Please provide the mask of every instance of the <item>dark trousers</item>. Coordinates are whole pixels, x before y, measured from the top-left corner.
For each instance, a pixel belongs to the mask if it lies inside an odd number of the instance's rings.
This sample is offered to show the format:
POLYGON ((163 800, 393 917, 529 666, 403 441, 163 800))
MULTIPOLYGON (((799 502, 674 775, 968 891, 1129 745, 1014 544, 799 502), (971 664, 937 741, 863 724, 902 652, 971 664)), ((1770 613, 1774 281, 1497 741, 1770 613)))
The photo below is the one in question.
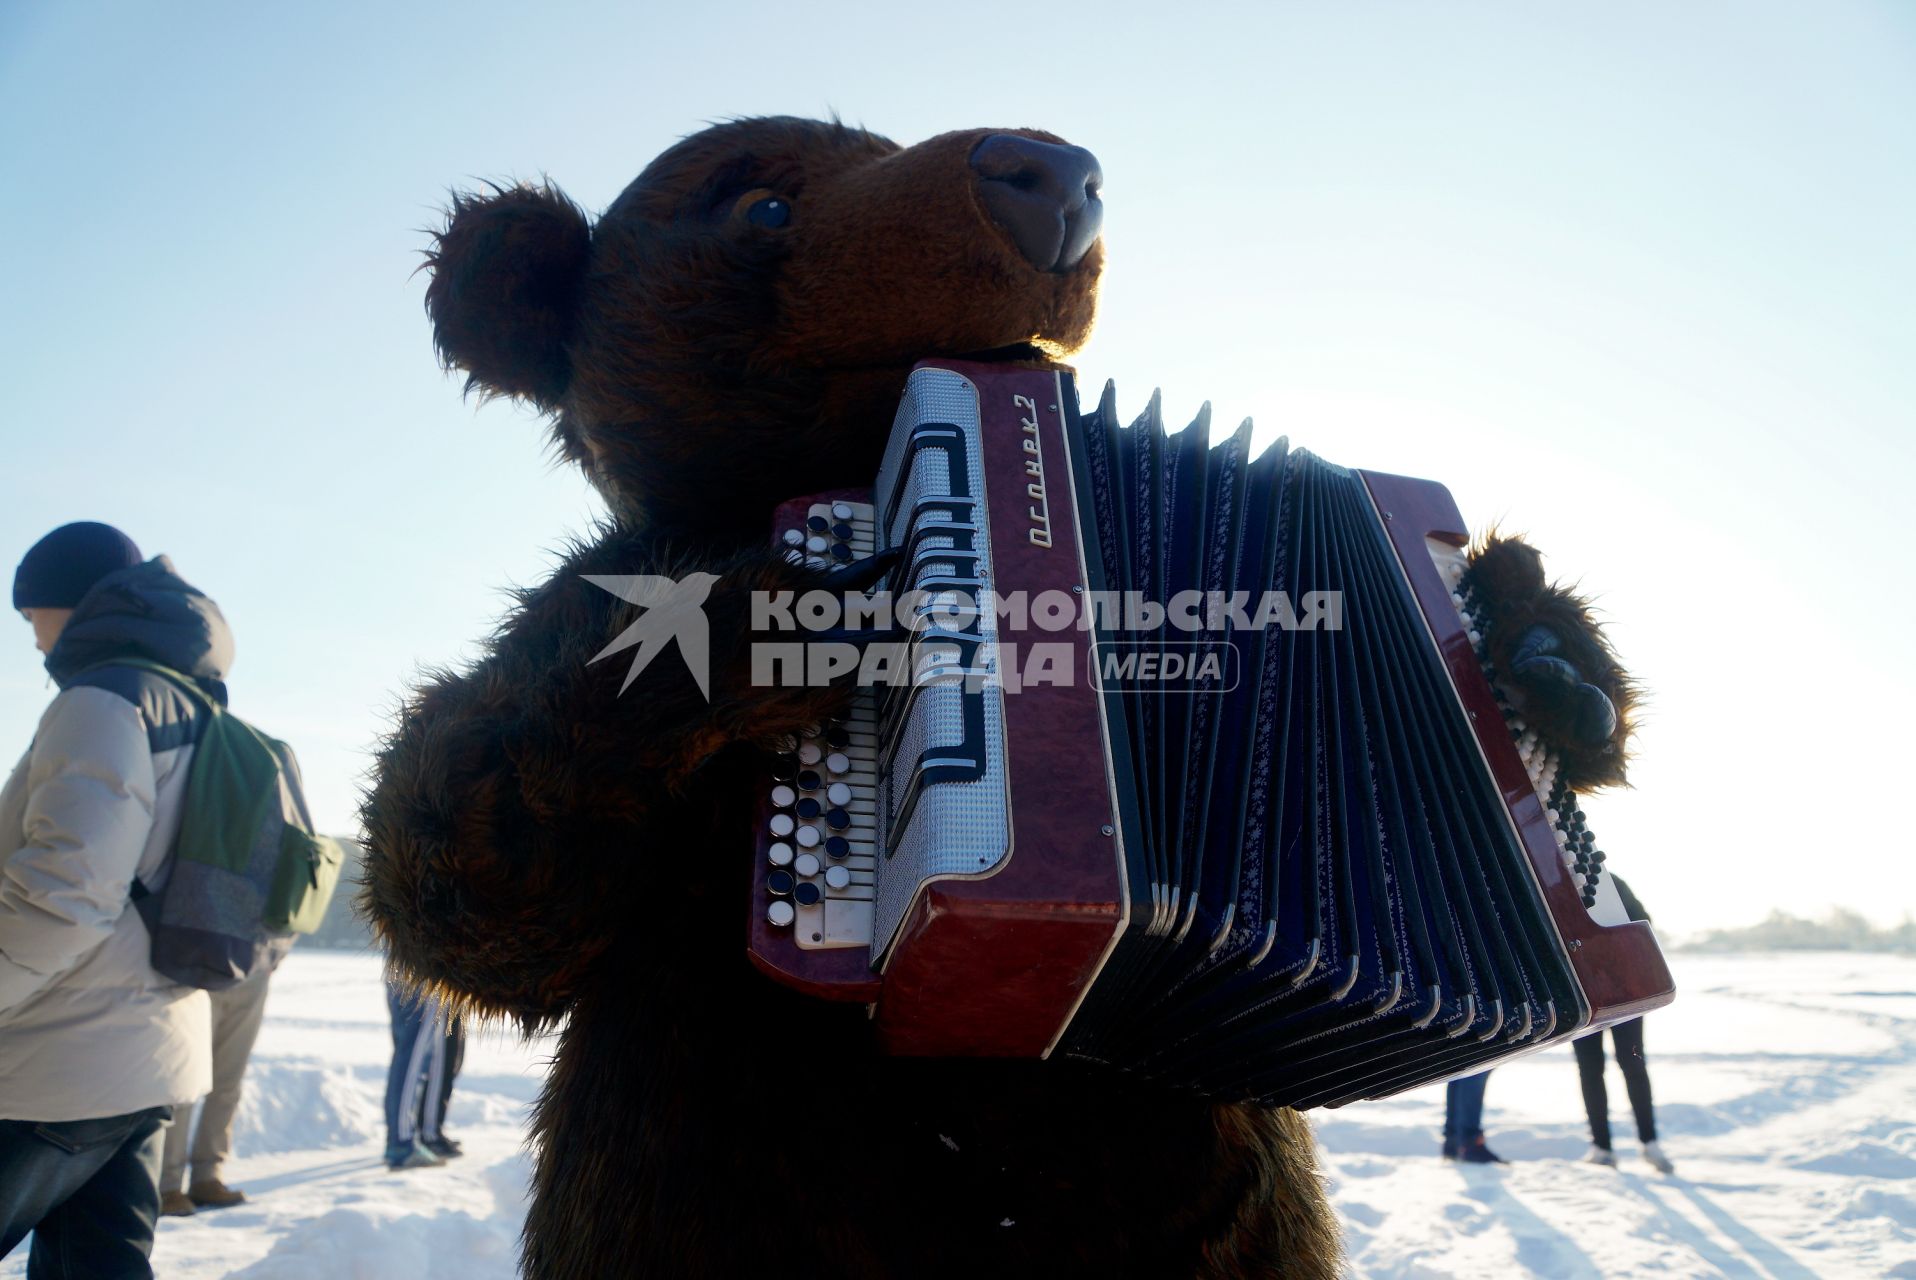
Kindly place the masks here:
MULTIPOLYGON (((1610 1031, 1636 1122, 1640 1142, 1655 1141, 1656 1135, 1651 1088, 1643 1048, 1642 1018, 1636 1018, 1611 1026, 1610 1031)), ((1605 1056, 1600 1031, 1573 1042, 1593 1144, 1608 1151, 1612 1146, 1608 1112, 1608 1096, 1604 1078, 1605 1056)))
POLYGON ((1447 1085, 1446 1102, 1445 1139, 1448 1144, 1459 1147, 1482 1135, 1482 1115, 1489 1071, 1452 1081, 1447 1085))
POLYGON ((389 1009, 395 1053, 389 1069, 385 1105, 389 1148, 407 1145, 417 1138, 430 1141, 440 1139, 442 1122, 463 1057, 464 1035, 461 1019, 446 1014, 435 1001, 407 997, 396 984, 388 984, 389 1009))
POLYGON ((158 1183, 164 1127, 173 1109, 158 1107, 120 1116, 69 1122, 0 1121, 0 1258, 11 1252, 30 1231, 34 1235, 27 1268, 27 1280, 152 1280, 150 1257, 159 1207, 158 1183))

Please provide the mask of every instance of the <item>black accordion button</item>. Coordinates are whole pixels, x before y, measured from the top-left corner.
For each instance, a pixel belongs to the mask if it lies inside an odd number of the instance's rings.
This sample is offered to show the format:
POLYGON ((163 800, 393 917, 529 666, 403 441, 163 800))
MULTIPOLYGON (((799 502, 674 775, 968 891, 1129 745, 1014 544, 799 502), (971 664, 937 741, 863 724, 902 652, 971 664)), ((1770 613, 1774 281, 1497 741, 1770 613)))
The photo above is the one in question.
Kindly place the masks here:
POLYGON ((850 821, 849 815, 845 810, 838 808, 833 808, 826 814, 826 824, 834 830, 841 831, 849 827, 850 821))
POLYGON ((830 522, 826 517, 814 515, 808 518, 807 526, 811 531, 821 533, 828 531, 830 527, 830 522))
POLYGON ((841 522, 832 525, 831 530, 834 537, 844 541, 851 540, 854 531, 849 524, 841 522))
POLYGON ((820 775, 816 771, 806 770, 798 774, 797 785, 801 791, 816 791, 821 785, 820 775))
POLYGON ((798 884, 793 896, 796 902, 802 906, 810 906, 815 904, 822 898, 822 891, 817 884, 809 882, 798 884))
POLYGON ((783 896, 791 893, 795 884, 795 877, 788 871, 780 869, 767 874, 766 882, 768 890, 775 895, 783 896))
POLYGON ((834 725, 828 729, 825 735, 826 742, 835 749, 842 749, 850 744, 850 733, 843 725, 834 725))
POLYGON ((843 836, 834 835, 828 838, 825 843, 825 848, 828 855, 833 858, 841 859, 847 856, 850 850, 849 841, 843 836))
POLYGON ((822 806, 816 798, 808 796, 799 800, 796 807, 796 813, 799 818, 809 820, 817 818, 822 810, 822 806))

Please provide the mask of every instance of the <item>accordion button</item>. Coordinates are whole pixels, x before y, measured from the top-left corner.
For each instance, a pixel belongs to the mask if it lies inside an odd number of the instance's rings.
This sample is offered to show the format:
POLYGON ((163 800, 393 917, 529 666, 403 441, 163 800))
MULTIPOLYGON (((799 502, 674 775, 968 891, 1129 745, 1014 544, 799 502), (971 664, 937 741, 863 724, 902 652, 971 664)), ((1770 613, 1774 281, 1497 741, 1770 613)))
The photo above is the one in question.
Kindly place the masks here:
POLYGON ((841 774, 849 771, 850 765, 849 757, 841 751, 833 753, 826 757, 825 764, 828 771, 832 773, 841 774))
POLYGON ((816 827, 806 826, 798 829, 796 836, 796 840, 799 846, 805 848, 816 848, 820 842, 820 834, 816 827))
POLYGON ((799 759, 802 764, 808 766, 817 766, 824 753, 816 742, 805 742, 800 745, 798 752, 799 759))
POLYGON ((846 543, 840 542, 832 545, 831 552, 832 557, 841 562, 849 562, 853 557, 852 549, 846 543))
POLYGON ((783 783, 774 787, 771 792, 771 802, 775 808, 783 809, 791 807, 796 799, 796 793, 792 787, 783 783))
POLYGON ((799 789, 803 791, 815 791, 821 786, 821 780, 817 772, 812 770, 807 770, 800 773, 797 780, 799 789))
POLYGON ((831 531, 834 537, 842 541, 848 541, 853 537, 854 531, 851 525, 842 522, 833 525, 831 531))
POLYGON ((852 792, 850 786, 844 783, 834 783, 827 789, 827 799, 834 806, 842 807, 849 804, 852 798, 852 792))
POLYGON ((842 890, 850 886, 851 880, 851 874, 848 868, 841 865, 829 867, 825 872, 825 882, 828 888, 834 890, 842 890))
POLYGON ((808 518, 806 527, 815 532, 823 532, 827 530, 830 523, 825 516, 815 515, 808 518))
POLYGON ((833 858, 844 858, 850 853, 849 841, 845 837, 835 835, 827 839, 825 845, 827 854, 833 858))
POLYGON ((767 888, 773 894, 779 896, 789 895, 794 888, 795 880, 791 872, 782 869, 775 870, 768 874, 766 881, 767 888))
POLYGON ((796 825, 792 815, 784 813, 774 814, 769 823, 769 828, 773 835, 780 837, 785 837, 792 834, 796 825))
POLYGON ((801 530, 793 528, 784 530, 782 537, 784 544, 790 546, 799 546, 803 544, 805 536, 801 530))
POLYGON ((797 856, 792 869, 797 876, 804 878, 815 877, 821 869, 818 858, 814 854, 804 853, 797 856))
POLYGON ((795 810, 796 815, 799 819, 806 820, 816 819, 822 811, 823 807, 816 798, 808 796, 798 801, 795 810))
POLYGON ((775 901, 769 905, 766 913, 768 922, 775 927, 788 927, 793 923, 796 913, 792 904, 784 901, 775 901))
POLYGON ((833 517, 839 520, 849 520, 854 514, 854 510, 850 504, 842 502, 833 503, 832 510, 833 517))
POLYGON ((805 547, 807 551, 816 555, 822 555, 831 544, 823 534, 814 534, 806 540, 805 547))
POLYGON ((792 846, 788 843, 782 841, 773 843, 769 848, 768 853, 769 861, 775 866, 785 866, 793 862, 794 852, 792 846))
POLYGON ((772 758, 773 777, 788 778, 793 774, 797 767, 797 757, 793 751, 783 751, 775 754, 772 758))
POLYGON ((836 749, 842 749, 850 744, 850 733, 843 725, 834 725, 826 731, 825 738, 827 744, 836 749))
POLYGON ((799 906, 812 906, 819 902, 823 895, 821 888, 815 883, 802 883, 797 886, 793 896, 799 906))
POLYGON ((841 808, 833 808, 826 814, 826 823, 834 830, 842 831, 850 826, 850 819, 848 813, 841 808))

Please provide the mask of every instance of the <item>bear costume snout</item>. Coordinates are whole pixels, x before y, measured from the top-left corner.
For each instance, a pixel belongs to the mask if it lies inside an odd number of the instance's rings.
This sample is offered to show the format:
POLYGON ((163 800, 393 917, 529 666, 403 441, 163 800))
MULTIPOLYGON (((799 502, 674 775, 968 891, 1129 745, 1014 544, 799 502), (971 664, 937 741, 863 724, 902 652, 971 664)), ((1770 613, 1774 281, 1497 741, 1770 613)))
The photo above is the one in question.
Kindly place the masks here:
POLYGON ((771 507, 788 496, 868 480, 911 365, 926 357, 1005 353, 1055 361, 1076 352, 1092 330, 1102 263, 1102 175, 1092 153, 1039 130, 976 129, 942 135, 908 148, 844 124, 778 117, 729 122, 689 137, 656 158, 594 222, 555 187, 522 185, 457 196, 431 251, 427 304, 442 360, 484 393, 521 397, 549 413, 559 451, 584 467, 618 519, 664 534, 741 546, 759 538, 771 507))
POLYGON ((1095 156, 1084 148, 1044 142, 1015 135, 995 134, 984 139, 971 154, 971 167, 979 178, 986 207, 998 223, 1009 232, 1028 262, 1043 271, 1067 272, 1077 267, 1100 235, 1102 224, 1102 170, 1095 156))

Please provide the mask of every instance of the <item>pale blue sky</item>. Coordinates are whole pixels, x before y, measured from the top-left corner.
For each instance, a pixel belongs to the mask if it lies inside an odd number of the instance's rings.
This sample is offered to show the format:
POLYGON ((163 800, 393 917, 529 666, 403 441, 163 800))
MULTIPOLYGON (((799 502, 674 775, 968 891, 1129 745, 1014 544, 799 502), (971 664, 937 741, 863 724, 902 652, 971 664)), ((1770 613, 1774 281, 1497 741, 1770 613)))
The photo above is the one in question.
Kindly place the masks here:
MULTIPOLYGON (((0 561, 69 518, 112 520, 219 598, 240 637, 233 687, 241 711, 296 743, 327 826, 348 828, 364 749, 410 670, 461 659, 501 608, 500 587, 543 577, 553 547, 599 509, 580 479, 546 464, 539 424, 508 403, 477 408, 435 367, 414 266, 448 185, 545 172, 589 208, 602 208, 660 148, 709 119, 753 113, 840 114, 907 143, 959 126, 1041 125, 1095 149, 1106 167, 1110 258, 1099 335, 1079 363, 1089 385, 1116 378, 1129 412, 1158 384, 1179 417, 1208 397, 1225 424, 1247 416, 1336 461, 1443 479, 1473 522, 1505 518, 1602 599, 1625 657, 1654 691, 1633 792, 1589 805, 1593 825, 1664 926, 1677 932, 1843 903, 1888 921, 1916 908, 1912 839, 1893 799, 1916 763, 1906 732, 1916 717, 1903 491, 1915 470, 1916 8, 1902 3, 1507 5, 772 5, 61 5, 14 2, 0 20, 0 561)), ((0 647, 0 751, 22 747, 49 692, 21 623, 10 660, 0 647)))

